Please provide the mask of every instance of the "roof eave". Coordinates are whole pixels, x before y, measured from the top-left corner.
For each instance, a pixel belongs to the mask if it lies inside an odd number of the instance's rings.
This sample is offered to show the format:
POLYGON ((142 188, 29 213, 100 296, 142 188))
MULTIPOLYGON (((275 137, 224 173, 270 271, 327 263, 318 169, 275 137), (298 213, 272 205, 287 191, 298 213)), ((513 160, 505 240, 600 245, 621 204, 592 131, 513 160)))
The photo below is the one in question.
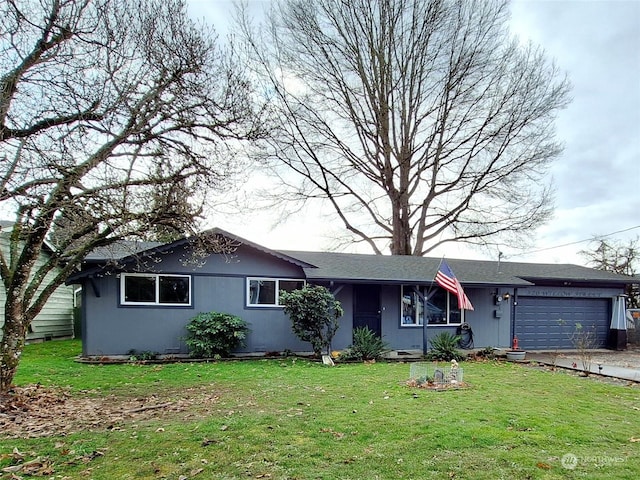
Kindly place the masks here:
POLYGON ((544 282, 562 283, 563 282, 574 285, 579 284, 591 285, 595 284, 602 285, 616 285, 614 286, 626 285, 634 283, 633 278, 624 279, 583 278, 569 278, 537 277, 527 276, 522 278, 534 284, 544 282))
MULTIPOLYGON (((434 279, 377 279, 358 277, 333 277, 306 275, 306 280, 311 281, 325 283, 332 283, 370 284, 399 285, 428 285, 435 284, 434 279)), ((466 282, 462 281, 461 284, 466 288, 495 288, 499 287, 506 288, 515 288, 520 287, 533 286, 534 284, 525 280, 519 280, 508 282, 503 281, 497 282, 486 281, 480 282, 466 282)))

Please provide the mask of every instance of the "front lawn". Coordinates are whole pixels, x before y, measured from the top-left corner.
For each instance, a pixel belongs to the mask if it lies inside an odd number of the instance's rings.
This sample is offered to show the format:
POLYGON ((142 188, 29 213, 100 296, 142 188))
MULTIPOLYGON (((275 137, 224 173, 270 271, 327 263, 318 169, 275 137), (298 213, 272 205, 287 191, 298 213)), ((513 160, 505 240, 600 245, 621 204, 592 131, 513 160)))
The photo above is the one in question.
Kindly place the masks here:
POLYGON ((62 341, 28 346, 15 380, 19 387, 39 383, 46 392, 63 392, 50 403, 52 412, 62 408, 65 401, 77 409, 76 415, 67 415, 66 426, 41 430, 41 437, 21 439, 0 431, 0 479, 28 478, 25 473, 59 479, 309 479, 610 479, 640 479, 640 387, 617 385, 561 372, 555 373, 508 362, 461 363, 465 379, 472 387, 466 390, 430 391, 406 387, 410 364, 400 363, 351 364, 332 367, 293 358, 156 365, 86 365, 72 361, 81 348, 77 341, 62 341), (28 462, 35 462, 32 471, 23 466, 28 462))

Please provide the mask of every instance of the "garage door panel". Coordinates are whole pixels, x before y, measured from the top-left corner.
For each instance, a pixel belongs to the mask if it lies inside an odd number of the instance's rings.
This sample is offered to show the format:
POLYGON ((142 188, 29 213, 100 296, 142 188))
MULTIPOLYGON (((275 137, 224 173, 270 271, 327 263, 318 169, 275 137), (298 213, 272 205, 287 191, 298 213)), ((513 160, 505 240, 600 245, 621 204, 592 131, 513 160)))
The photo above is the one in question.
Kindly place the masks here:
POLYGON ((574 347, 571 337, 578 322, 587 330, 592 329, 596 332, 597 346, 601 347, 606 345, 610 313, 610 299, 563 298, 541 297, 519 297, 517 306, 514 333, 519 338, 519 344, 522 349, 536 350, 553 349, 570 349, 574 347))

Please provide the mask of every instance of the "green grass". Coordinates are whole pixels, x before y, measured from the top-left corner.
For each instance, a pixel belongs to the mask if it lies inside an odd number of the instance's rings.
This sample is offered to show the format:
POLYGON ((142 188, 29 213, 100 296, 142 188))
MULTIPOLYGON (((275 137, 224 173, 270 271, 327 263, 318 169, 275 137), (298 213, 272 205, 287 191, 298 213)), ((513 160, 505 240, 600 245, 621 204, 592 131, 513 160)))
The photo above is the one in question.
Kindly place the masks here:
MULTIPOLYGON (((74 397, 110 395, 120 399, 138 397, 179 398, 194 390, 209 390, 218 397, 212 405, 194 405, 191 411, 137 422, 120 422, 117 428, 98 428, 62 436, 22 440, 6 439, 0 431, 0 471, 15 462, 8 455, 16 448, 25 454, 25 461, 40 457, 50 463, 50 478, 132 479, 185 478, 220 479, 458 479, 640 479, 640 443, 630 440, 640 438, 640 387, 610 384, 569 374, 547 372, 511 363, 461 363, 470 389, 438 392, 407 388, 404 383, 410 373, 408 363, 347 364, 332 368, 302 360, 284 359, 155 365, 85 365, 72 361, 81 348, 77 341, 62 341, 28 346, 15 380, 17 385, 36 383, 67 388, 74 397), (568 453, 578 457, 575 469, 563 468, 562 457, 568 453)), ((12 478, 8 472, 0 478, 12 478)))

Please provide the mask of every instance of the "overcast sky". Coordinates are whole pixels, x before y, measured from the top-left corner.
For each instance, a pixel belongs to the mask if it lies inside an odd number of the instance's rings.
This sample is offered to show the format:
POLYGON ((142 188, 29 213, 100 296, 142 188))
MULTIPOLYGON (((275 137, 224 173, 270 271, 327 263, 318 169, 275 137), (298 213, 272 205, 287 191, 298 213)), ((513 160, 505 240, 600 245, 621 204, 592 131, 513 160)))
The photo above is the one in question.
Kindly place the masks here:
MULTIPOLYGON (((531 253, 524 255, 505 247, 502 252, 506 260, 560 263, 585 263, 576 253, 590 245, 583 241, 598 235, 612 234, 611 239, 627 240, 640 236, 640 0, 513 0, 511 28, 523 41, 531 40, 544 48, 562 70, 566 71, 573 85, 573 101, 567 109, 561 112, 557 122, 558 139, 565 144, 565 150, 551 170, 556 188, 556 211, 553 220, 538 231, 531 253)), ((305 215, 292 215, 289 221, 272 229, 273 219, 261 212, 253 215, 216 216, 210 219, 208 226, 218 226, 268 247, 278 249, 321 250, 329 247, 331 233, 315 212, 305 215)), ((192 16, 210 21, 223 35, 230 24, 233 7, 232 0, 187 0, 192 16)), ((497 257, 498 251, 487 253, 452 246, 432 253, 438 256, 484 259, 497 257)), ((254 11, 259 11, 269 0, 248 0, 254 11)))
MULTIPOLYGON (((564 153, 552 169, 556 190, 556 213, 553 221, 539 230, 537 245, 539 249, 570 243, 631 228, 610 238, 631 239, 640 234, 640 0, 562 1, 521 0, 512 3, 512 27, 514 32, 543 46, 569 76, 573 85, 573 102, 558 118, 558 138, 565 143, 564 153)), ((533 256, 535 260, 558 262, 575 261, 575 252, 589 245, 583 243, 563 248, 548 250, 533 256)))
MULTIPOLYGON (((502 252, 506 260, 558 263, 585 263, 577 252, 590 246, 587 240, 597 236, 609 235, 609 239, 627 241, 640 236, 640 0, 512 0, 511 31, 525 41, 530 40, 542 46, 571 79, 573 103, 559 115, 557 123, 558 139, 565 144, 564 152, 550 170, 555 183, 556 209, 553 221, 538 230, 534 246, 527 254, 505 247, 502 252)), ((217 226, 273 249, 322 250, 330 248, 332 233, 326 222, 314 211, 303 214, 291 215, 289 221, 273 227, 277 214, 271 218, 265 212, 241 213, 230 216, 217 215, 209 219, 207 227, 217 226)), ((223 36, 229 27, 234 9, 232 0, 187 0, 191 16, 211 22, 223 36)), ((449 246, 431 254, 437 256, 483 259, 496 259, 499 252, 482 252, 462 247, 449 246)), ((253 12, 259 12, 270 0, 247 0, 253 12)), ((10 212, 0 212, 2 218, 10 218, 10 212)))
MULTIPOLYGON (((556 189, 556 209, 553 221, 538 230, 534 246, 528 254, 504 247, 502 252, 506 260, 558 263, 585 263, 577 252, 590 246, 586 240, 598 235, 611 235, 609 239, 628 240, 640 235, 640 0, 515 0, 512 4, 512 31, 524 41, 530 40, 541 45, 568 75, 573 85, 571 105, 561 113, 557 121, 558 137, 565 145, 565 150, 551 170, 556 189)), ((292 216, 285 224, 272 228, 268 216, 263 213, 253 217, 223 218, 212 219, 212 223, 271 248, 314 250, 327 248, 331 243, 325 236, 327 228, 316 214, 292 216)), ((217 24, 226 20, 232 9, 232 1, 189 0, 191 10, 197 16, 205 16, 217 24)), ((437 256, 476 258, 497 258, 498 252, 481 252, 461 247, 450 246, 433 254, 437 256)))

